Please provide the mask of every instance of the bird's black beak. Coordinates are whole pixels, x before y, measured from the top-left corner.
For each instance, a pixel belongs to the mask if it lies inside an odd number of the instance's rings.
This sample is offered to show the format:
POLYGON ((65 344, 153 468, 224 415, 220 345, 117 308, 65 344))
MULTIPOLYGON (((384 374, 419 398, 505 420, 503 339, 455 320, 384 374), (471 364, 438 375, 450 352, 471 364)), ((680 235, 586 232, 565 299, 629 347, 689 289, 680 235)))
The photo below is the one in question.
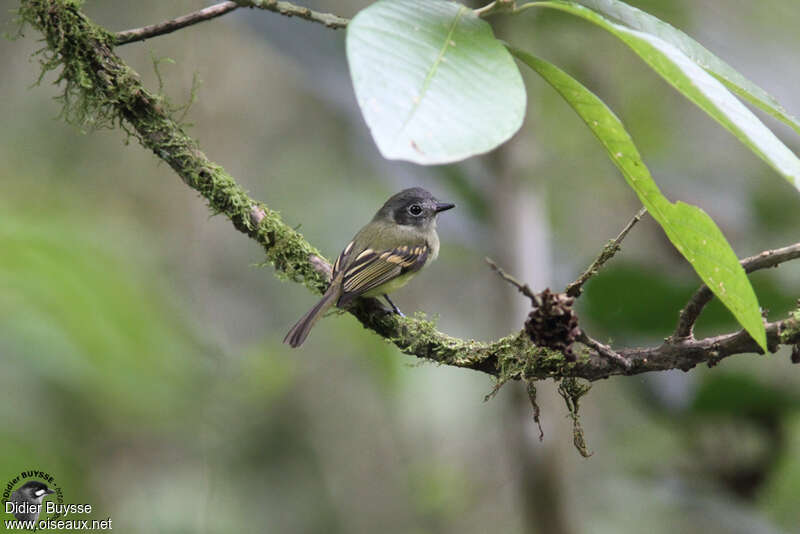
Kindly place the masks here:
POLYGON ((46 494, 54 494, 56 490, 50 489, 48 486, 45 490, 46 494))
POLYGON ((449 203, 445 203, 437 202, 435 211, 438 213, 451 209, 455 207, 455 204, 449 203))

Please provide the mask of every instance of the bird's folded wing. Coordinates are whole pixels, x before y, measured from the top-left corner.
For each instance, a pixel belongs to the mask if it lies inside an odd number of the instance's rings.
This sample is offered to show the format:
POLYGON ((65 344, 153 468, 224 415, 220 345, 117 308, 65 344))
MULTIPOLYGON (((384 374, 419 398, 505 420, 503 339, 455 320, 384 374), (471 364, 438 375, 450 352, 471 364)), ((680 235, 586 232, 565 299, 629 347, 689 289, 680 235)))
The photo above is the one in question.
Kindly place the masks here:
POLYGON ((347 264, 346 263, 348 256, 352 250, 354 245, 354 241, 351 241, 340 254, 334 264, 332 271, 331 279, 335 280, 342 266, 347 264))
POLYGON ((365 293, 401 275, 418 270, 423 267, 427 259, 429 250, 426 244, 417 246, 402 246, 387 250, 376 251, 371 249, 367 249, 360 253, 348 267, 343 276, 343 293, 338 306, 342 306, 356 297, 365 293))

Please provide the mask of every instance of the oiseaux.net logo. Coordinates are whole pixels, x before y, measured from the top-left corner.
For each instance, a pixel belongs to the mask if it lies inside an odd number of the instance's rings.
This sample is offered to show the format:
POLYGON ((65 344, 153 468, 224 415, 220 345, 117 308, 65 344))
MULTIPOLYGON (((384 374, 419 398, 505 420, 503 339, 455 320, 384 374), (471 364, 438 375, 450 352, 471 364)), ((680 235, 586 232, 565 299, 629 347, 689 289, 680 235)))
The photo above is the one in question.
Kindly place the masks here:
POLYGON ((30 470, 20 472, 14 476, 3 486, 2 503, 4 516, 3 523, 7 531, 18 530, 113 530, 113 522, 111 518, 98 519, 88 517, 93 511, 92 505, 87 503, 65 503, 63 491, 52 475, 41 470, 30 470))

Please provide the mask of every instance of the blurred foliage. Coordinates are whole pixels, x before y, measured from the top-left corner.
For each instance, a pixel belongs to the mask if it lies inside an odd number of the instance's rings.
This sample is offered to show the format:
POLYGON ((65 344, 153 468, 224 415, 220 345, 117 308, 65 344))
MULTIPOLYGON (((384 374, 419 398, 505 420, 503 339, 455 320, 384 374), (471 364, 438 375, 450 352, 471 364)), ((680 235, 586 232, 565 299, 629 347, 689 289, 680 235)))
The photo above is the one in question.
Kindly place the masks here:
POLYGON ((700 415, 713 414, 724 414, 754 418, 779 417, 797 410, 800 406, 800 395, 792 391, 787 391, 762 382, 756 378, 744 374, 730 373, 725 372, 707 375, 696 391, 690 410, 700 415))
MULTIPOLYGON (((587 284, 586 297, 579 305, 585 306, 585 317, 590 319, 592 324, 602 328, 607 335, 616 339, 639 336, 666 337, 672 333, 677 323, 677 310, 681 309, 701 284, 695 276, 677 277, 666 273, 657 267, 617 260, 587 284)), ((771 272, 756 272, 750 278, 762 308, 770 311, 770 320, 776 320, 785 316, 788 311, 795 309, 796 295, 800 294, 800 286, 781 280, 771 272)), ((704 309, 696 328, 698 335, 711 335, 734 330, 738 327, 730 313, 718 301, 714 300, 704 309)))

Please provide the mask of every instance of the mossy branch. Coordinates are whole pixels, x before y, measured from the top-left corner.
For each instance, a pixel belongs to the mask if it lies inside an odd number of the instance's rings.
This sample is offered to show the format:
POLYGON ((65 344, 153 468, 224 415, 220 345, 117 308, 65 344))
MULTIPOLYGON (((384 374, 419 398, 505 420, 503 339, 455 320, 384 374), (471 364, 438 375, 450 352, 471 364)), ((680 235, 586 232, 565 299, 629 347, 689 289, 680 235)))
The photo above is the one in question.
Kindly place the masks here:
MULTIPOLYGON (((284 223, 278 213, 250 197, 223 168, 208 160, 197 144, 171 116, 170 108, 161 98, 145 89, 136 73, 113 52, 115 36, 92 22, 81 11, 77 0, 22 0, 19 12, 22 22, 32 25, 44 35, 46 46, 38 52, 44 72, 58 70, 58 81, 62 86, 63 115, 68 121, 91 127, 121 127, 169 165, 187 185, 199 192, 214 214, 224 214, 237 229, 262 245, 268 260, 281 276, 302 284, 320 294, 328 283, 331 264, 297 232, 284 223)), ((432 323, 419 317, 403 318, 385 313, 376 300, 362 299, 350 312, 365 326, 393 343, 403 352, 442 364, 477 370, 496 376, 500 382, 524 377, 526 381, 547 378, 577 377, 594 380, 618 374, 634 374, 679 368, 685 370, 704 362, 714 362, 733 354, 759 351, 758 347, 744 331, 699 340, 685 339, 666 343, 654 348, 617 350, 632 363, 626 368, 588 348, 574 361, 567 361, 562 353, 534 345, 522 331, 490 343, 457 339, 437 331, 432 323)), ((766 325, 770 349, 800 343, 800 310, 785 320, 766 325)))

